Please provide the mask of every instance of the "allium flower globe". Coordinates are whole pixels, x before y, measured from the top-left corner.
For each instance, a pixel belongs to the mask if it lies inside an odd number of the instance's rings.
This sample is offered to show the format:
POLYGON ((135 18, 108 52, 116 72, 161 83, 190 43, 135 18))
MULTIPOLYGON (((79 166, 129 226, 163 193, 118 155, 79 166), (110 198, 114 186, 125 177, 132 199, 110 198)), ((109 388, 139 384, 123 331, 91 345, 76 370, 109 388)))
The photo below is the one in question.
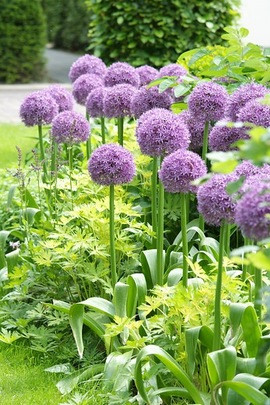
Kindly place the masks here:
POLYGON ((137 139, 142 153, 153 157, 160 156, 171 153, 181 148, 186 149, 190 142, 190 135, 187 126, 173 113, 167 110, 158 108, 149 111, 142 115, 138 121, 136 132, 137 139))
POLYGON ((57 115, 59 110, 58 106, 56 102, 50 95, 45 93, 42 91, 36 91, 25 97, 20 107, 20 116, 22 120, 26 126, 33 126, 37 125, 50 124, 55 116, 57 115))
POLYGON ((198 84, 194 89, 190 95, 188 99, 188 103, 189 109, 192 115, 205 121, 218 121, 224 118, 225 109, 227 104, 228 98, 228 94, 225 88, 222 86, 213 82, 204 82, 198 84))
POLYGON ((54 139, 57 143, 61 143, 74 144, 86 141, 89 137, 90 131, 90 127, 89 122, 85 119, 83 115, 74 111, 64 111, 56 116, 52 122, 51 134, 54 139))
POLYGON ((115 62, 108 68, 105 76, 104 77, 104 83, 106 87, 110 87, 114 86, 118 84, 128 84, 133 86, 137 88, 140 86, 140 78, 139 74, 136 69, 127 63, 123 62, 115 62))
POLYGON ((72 65, 69 72, 69 77, 72 82, 73 82, 79 77, 85 74, 94 74, 103 77, 105 74, 107 69, 105 64, 104 63, 101 59, 97 57, 92 55, 87 54, 77 59, 72 65))
POLYGON ((257 173, 246 177, 246 179, 240 190, 241 194, 246 192, 257 184, 264 183, 268 183, 270 180, 270 165, 266 164, 262 167, 259 167, 257 173))
POLYGON ((102 87, 103 85, 103 79, 99 76, 92 74, 83 74, 85 75, 81 75, 78 79, 77 78, 73 85, 73 90, 72 92, 74 97, 78 104, 85 105, 87 97, 92 90, 98 87, 102 87))
POLYGON ((159 72, 158 77, 171 76, 177 76, 179 77, 184 76, 187 74, 187 70, 182 66, 176 63, 172 63, 174 64, 169 64, 161 68, 159 72))
POLYGON ((242 176, 249 177, 255 175, 257 175, 260 171, 260 167, 254 165, 251 161, 247 160, 245 160, 237 166, 233 173, 237 176, 242 176))
POLYGON ((222 224, 223 220, 229 223, 234 223, 235 203, 230 195, 227 193, 226 188, 229 182, 235 181, 237 178, 232 175, 224 175, 216 174, 208 181, 200 186, 197 193, 198 205, 198 210, 203 216, 206 222, 210 225, 220 226, 222 224))
POLYGON ((160 93, 157 87, 154 87, 147 89, 147 87, 141 87, 134 95, 132 99, 131 106, 131 110, 132 114, 137 118, 141 116, 145 112, 154 108, 162 108, 169 109, 172 103, 172 99, 166 92, 160 93))
POLYGON ((93 181, 99 184, 108 186, 111 185, 118 185, 131 182, 135 174, 135 166, 132 154, 127 150, 121 146, 116 144, 106 144, 96 149, 93 153, 89 161, 88 165, 88 169, 91 177, 93 181))
POLYGON ((186 110, 177 116, 187 125, 190 133, 190 146, 189 148, 194 151, 198 151, 202 146, 203 142, 204 128, 204 122, 201 120, 192 115, 191 115, 190 111, 186 110))
POLYGON ((137 90, 136 88, 130 85, 126 84, 119 84, 112 87, 106 89, 104 96, 104 116, 109 118, 131 116, 131 102, 134 95, 137 90))
POLYGON ((248 122, 258 126, 269 127, 270 125, 270 106, 268 105, 262 104, 262 99, 256 99, 250 101, 240 110, 238 115, 238 119, 243 122, 248 122))
POLYGON ((65 111, 68 110, 72 110, 73 108, 74 101, 71 93, 63 87, 59 85, 52 85, 43 91, 46 93, 50 95, 56 102, 59 108, 59 112, 65 111))
POLYGON ((247 133, 247 129, 244 127, 231 127, 227 125, 229 123, 226 121, 218 121, 212 129, 209 135, 209 144, 210 150, 215 151, 224 151, 224 152, 235 149, 238 147, 232 146, 235 142, 241 139, 249 139, 249 135, 247 133))
POLYGON ((198 154, 183 149, 179 149, 166 157, 162 163, 161 168, 159 172, 159 177, 163 184, 166 191, 173 193, 186 193, 191 192, 195 193, 197 189, 196 186, 191 184, 191 182, 203 176, 207 173, 207 168, 205 163, 198 154))
POLYGON ((92 90, 87 97, 86 102, 86 109, 87 111, 91 117, 100 117, 104 116, 104 94, 106 90, 104 87, 99 87, 92 90))
POLYGON ((257 183, 247 191, 244 195, 238 202, 236 207, 235 216, 235 222, 240 228, 244 236, 255 241, 259 241, 270 236, 270 217, 268 217, 270 213, 270 181, 268 184, 264 183, 257 183))
POLYGON ((140 86, 144 86, 148 84, 152 81, 156 79, 158 75, 158 73, 157 69, 147 65, 144 65, 137 68, 136 69, 137 73, 139 74, 140 80, 140 86))
POLYGON ((252 100, 257 98, 262 97, 270 90, 262 85, 255 83, 242 84, 229 98, 226 109, 226 116, 233 121, 237 121, 239 112, 246 104, 248 102, 252 100))

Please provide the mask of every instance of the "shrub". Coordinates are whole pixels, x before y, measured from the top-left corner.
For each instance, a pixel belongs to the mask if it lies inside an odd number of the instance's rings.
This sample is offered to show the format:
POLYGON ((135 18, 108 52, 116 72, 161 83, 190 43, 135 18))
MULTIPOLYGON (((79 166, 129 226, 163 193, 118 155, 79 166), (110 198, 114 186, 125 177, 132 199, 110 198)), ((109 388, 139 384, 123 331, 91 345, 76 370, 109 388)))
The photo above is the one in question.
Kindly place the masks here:
POLYGON ((175 60, 179 54, 188 49, 204 45, 223 42, 220 38, 224 27, 231 24, 237 14, 233 7, 239 0, 222 0, 218 2, 214 0, 207 1, 199 0, 173 0, 167 1, 163 0, 149 1, 141 0, 134 2, 126 1, 94 0, 85 0, 92 17, 89 30, 90 46, 94 53, 108 63, 118 59, 127 61, 136 66, 147 63, 158 67, 175 60))
POLYGON ((8 83, 21 82, 27 82, 38 79, 41 75, 44 62, 43 57, 43 51, 46 41, 46 36, 45 21, 41 5, 39 0, 34 1, 24 0, 2 0, 0 12, 0 52, 1 56, 0 65, 0 81, 8 83))

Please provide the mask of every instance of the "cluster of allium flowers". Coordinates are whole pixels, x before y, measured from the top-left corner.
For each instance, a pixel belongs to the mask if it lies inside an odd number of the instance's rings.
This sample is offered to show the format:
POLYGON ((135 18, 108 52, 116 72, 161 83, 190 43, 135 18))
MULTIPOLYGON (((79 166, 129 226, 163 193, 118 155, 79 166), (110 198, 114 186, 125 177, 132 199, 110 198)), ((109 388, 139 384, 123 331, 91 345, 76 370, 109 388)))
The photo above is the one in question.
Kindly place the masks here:
POLYGON ((119 84, 112 87, 106 89, 104 93, 104 116, 109 118, 116 117, 120 117, 131 116, 131 102, 134 95, 136 91, 136 88, 128 84, 119 84))
POLYGON ((230 150, 237 149, 237 147, 231 145, 235 143, 235 142, 241 139, 249 139, 249 135, 247 134, 247 130, 244 126, 238 127, 230 126, 228 121, 218 121, 212 129, 209 136, 209 146, 212 151, 223 151, 225 152, 230 150))
POLYGON ((262 85, 255 83, 250 83, 248 84, 244 84, 239 87, 229 98, 226 109, 226 117, 227 117, 235 122, 238 118, 239 111, 245 106, 247 102, 257 98, 262 97, 270 90, 262 85))
POLYGON ((104 116, 104 92, 107 90, 103 87, 98 87, 91 91, 88 96, 86 102, 86 109, 90 116, 93 117, 100 117, 104 116))
POLYGON ((82 142, 86 141, 89 137, 90 133, 90 127, 89 122, 85 119, 83 115, 74 111, 64 111, 56 116, 53 120, 52 123, 51 135, 57 143, 62 143, 73 144, 82 142))
POLYGON ((118 84, 128 84, 133 86, 137 88, 140 86, 140 78, 139 74, 136 69, 127 63, 123 62, 115 62, 108 68, 105 76, 104 77, 104 83, 106 87, 110 87, 114 86, 118 84))
POLYGON ((187 70, 182 66, 176 63, 172 63, 174 64, 169 64, 161 68, 159 72, 158 77, 171 76, 175 76, 179 77, 184 76, 187 74, 187 70))
POLYGON ((165 190, 169 192, 176 193, 182 192, 183 193, 193 192, 194 194, 197 190, 197 186, 191 184, 191 182, 203 176, 207 173, 207 168, 205 163, 198 154, 183 149, 179 149, 165 158, 162 164, 161 169, 159 172, 159 177, 164 185, 165 190))
POLYGON ((84 105, 85 105, 88 94, 94 89, 98 87, 102 87, 103 85, 103 79, 99 76, 92 74, 83 74, 85 75, 81 75, 78 79, 77 78, 73 85, 73 90, 72 92, 75 99, 79 104, 84 105))
POLYGON ((199 150, 202 146, 203 142, 204 128, 204 123, 202 120, 198 119, 189 112, 191 111, 185 110, 179 116, 187 126, 189 130, 190 134, 190 149, 195 151, 199 150))
POLYGON ((166 92, 160 93, 157 87, 148 88, 145 86, 142 87, 135 93, 131 103, 131 110, 132 114, 137 118, 141 116, 145 112, 154 108, 162 108, 169 109, 172 103, 172 99, 166 92))
POLYGON ((204 121, 217 121, 221 120, 224 116, 226 106, 228 99, 228 94, 225 88, 222 86, 213 82, 204 82, 198 84, 194 89, 190 95, 188 99, 188 103, 191 114, 204 121))
POLYGON ((267 182, 269 182, 270 180, 270 165, 266 164, 262 167, 258 167, 258 169, 257 173, 254 174, 246 177, 246 179, 240 190, 241 193, 245 193, 247 191, 252 187, 256 186, 256 184, 267 182))
POLYGON ((74 101, 71 93, 63 87, 59 85, 52 85, 43 91, 45 92, 51 96, 56 102, 59 108, 59 112, 60 112, 73 109, 73 103, 74 101))
POLYGON ((208 181, 200 186, 199 187, 197 195, 198 201, 198 210, 203 216, 206 222, 211 225, 220 226, 223 220, 231 224, 234 220, 235 204, 232 197, 227 193, 226 188, 229 182, 235 181, 237 178, 233 175, 222 175, 216 174, 208 181))
POLYGON ((138 121, 136 132, 137 139, 142 153, 151 156, 160 156, 171 153, 181 148, 186 149, 190 142, 190 135, 187 126, 173 113, 167 110, 158 108, 149 111, 143 114, 138 121))
POLYGON ((260 168, 259 166, 255 166, 252 162, 248 160, 244 160, 242 163, 237 166, 233 173, 237 176, 239 177, 242 176, 248 177, 259 174, 260 170, 260 168))
POLYGON ((270 214, 270 181, 268 184, 264 183, 257 183, 250 188, 238 202, 236 207, 235 216, 235 222, 240 228, 244 236, 250 239, 254 240, 259 241, 270 236, 270 217, 266 216, 270 214))
POLYGON ((158 73, 157 69, 147 65, 144 65, 139 67, 135 69, 139 75, 140 79, 140 86, 144 86, 148 84, 152 81, 157 78, 158 74, 158 73))
POLYGON ((88 165, 88 169, 92 179, 95 182, 102 185, 117 185, 131 182, 135 174, 135 166, 132 154, 127 150, 121 146, 116 144, 106 144, 96 149, 93 153, 89 161, 88 165))
POLYGON ((55 100, 48 94, 43 91, 36 91, 27 96, 23 101, 20 108, 20 116, 22 120, 26 126, 32 126, 46 124, 50 124, 55 116, 58 114, 58 106, 55 100))
POLYGON ((87 54, 77 59, 72 65, 69 72, 69 77, 72 82, 73 82, 79 77, 82 75, 87 74, 94 74, 103 77, 105 74, 107 69, 105 64, 104 63, 101 59, 97 57, 92 55, 87 54))
POLYGON ((238 119, 243 122, 249 122, 256 125, 266 127, 266 128, 270 126, 270 106, 262 103, 262 99, 254 99, 256 100, 252 100, 245 104, 245 106, 240 110, 238 115, 238 119))

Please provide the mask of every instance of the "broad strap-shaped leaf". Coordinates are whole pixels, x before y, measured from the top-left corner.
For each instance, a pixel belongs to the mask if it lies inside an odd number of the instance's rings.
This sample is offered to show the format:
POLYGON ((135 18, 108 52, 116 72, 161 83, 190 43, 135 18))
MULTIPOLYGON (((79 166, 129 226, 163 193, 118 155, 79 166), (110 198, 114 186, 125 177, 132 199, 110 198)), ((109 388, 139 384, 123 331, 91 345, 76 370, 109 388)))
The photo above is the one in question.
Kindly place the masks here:
POLYGON ((98 312, 103 313, 109 317, 112 318, 116 315, 115 306, 109 301, 105 299, 98 297, 92 297, 78 303, 90 308, 98 312))
POLYGON ((82 335, 83 323, 84 308, 83 305, 79 304, 74 304, 76 305, 71 305, 69 313, 69 320, 75 341, 79 355, 80 359, 81 358, 83 357, 84 347, 82 335))
POLYGON ((185 335, 186 345, 186 349, 188 361, 188 371, 191 377, 195 370, 196 359, 196 355, 198 340, 205 346, 210 350, 212 349, 213 339, 213 331, 209 327, 205 326, 201 326, 192 328, 186 330, 185 335))
MULTIPOLYGON (((157 273, 156 275, 157 267, 157 250, 155 249, 149 249, 151 250, 146 250, 141 253, 141 257, 142 271, 145 277, 147 283, 147 287, 148 289, 152 289, 155 284, 156 286, 157 280, 157 273)), ((163 257, 165 262, 165 252, 163 252, 163 257)))
POLYGON ((260 391, 261 387, 270 379, 255 376, 250 374, 243 373, 236 375, 232 381, 226 381, 221 384, 229 388, 227 401, 227 405, 245 405, 251 403, 255 405, 270 405, 270 399, 264 394, 260 391))
POLYGON ((147 286, 145 276, 141 273, 135 273, 127 277, 127 283, 129 286, 127 302, 127 316, 131 318, 132 317, 136 314, 136 310, 138 306, 145 302, 145 297, 147 293, 147 286))
POLYGON ((18 264, 20 250, 18 249, 15 250, 5 255, 5 257, 7 265, 8 273, 11 273, 16 265, 18 264))
POLYGON ((175 268, 170 271, 167 278, 167 283, 169 287, 177 285, 182 278, 183 274, 183 269, 181 268, 175 268))
POLYGON ((73 389, 77 387, 78 384, 86 381, 90 379, 94 376, 103 372, 104 368, 104 364, 97 364, 89 367, 85 370, 83 372, 81 371, 77 371, 59 381, 56 385, 61 394, 65 395, 70 393, 73 389))
POLYGON ((128 393, 131 382, 133 377, 135 362, 132 358, 133 350, 124 353, 116 352, 112 353, 107 357, 104 370, 104 388, 110 392, 119 394, 120 393, 124 394, 128 393))
POLYGON ((270 349, 270 335, 266 335, 261 337, 258 343, 258 348, 256 356, 256 367, 255 371, 256 375, 258 375, 264 373, 266 368, 267 363, 266 365, 267 358, 266 356, 270 349))
POLYGON ((119 317, 123 318, 127 316, 127 303, 128 295, 129 285, 119 282, 118 281, 115 285, 113 297, 113 303, 115 310, 115 315, 119 316, 119 317))

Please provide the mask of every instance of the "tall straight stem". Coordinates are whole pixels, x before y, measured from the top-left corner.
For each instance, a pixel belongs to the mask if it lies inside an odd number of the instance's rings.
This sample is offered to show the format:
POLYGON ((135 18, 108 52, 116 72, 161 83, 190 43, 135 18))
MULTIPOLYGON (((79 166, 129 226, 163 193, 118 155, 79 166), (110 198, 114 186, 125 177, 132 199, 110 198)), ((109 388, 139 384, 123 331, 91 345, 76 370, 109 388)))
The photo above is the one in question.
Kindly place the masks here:
POLYGON ((102 140, 102 144, 105 144, 106 143, 105 136, 105 118, 103 117, 99 118, 101 119, 101 132, 102 140))
POLYGON ((161 181, 159 181, 158 203, 158 218, 157 239, 157 284, 162 285, 163 285, 164 264, 163 261, 163 254, 164 232, 164 189, 163 185, 161 181))
POLYGON ((47 177, 47 170, 45 158, 44 147, 43 140, 42 125, 38 125, 39 142, 40 150, 40 156, 41 160, 43 163, 43 169, 45 177, 47 177))
POLYGON ((226 232, 226 224, 222 223, 220 230, 219 250, 218 269, 216 284, 215 302, 214 313, 214 328, 213 347, 213 351, 220 349, 221 345, 221 299, 222 283, 223 261, 224 247, 224 243, 226 232))
POLYGON ((124 139, 123 141, 124 131, 124 118, 122 117, 118 117, 118 142, 122 147, 123 145, 123 143, 124 139))
MULTIPOLYGON (((91 146, 91 138, 90 135, 86 142, 86 147, 87 161, 90 158, 91 154, 92 147, 91 146)), ((88 112, 86 110, 86 118, 89 122, 90 121, 90 117, 88 112)))
POLYGON ((208 141, 209 125, 209 121, 206 121, 205 124, 203 138, 202 156, 202 158, 206 163, 206 156, 208 149, 208 141))
POLYGON ((114 232, 115 234, 114 225, 114 185, 110 185, 110 256, 111 274, 112 286, 114 287, 117 281, 116 261, 115 246, 115 237, 114 232))
MULTIPOLYGON (((241 278, 244 283, 246 280, 247 275, 248 265, 244 264, 243 267, 242 272, 242 276, 241 278)), ((244 238, 244 246, 248 246, 249 244, 249 240, 246 238, 244 238)))
POLYGON ((262 305, 261 301, 262 299, 261 295, 262 283, 262 270, 257 268, 254 268, 254 282, 255 286, 254 295, 254 306, 258 316, 259 320, 261 320, 262 305))
POLYGON ((188 250, 187 229, 187 201, 188 195, 184 193, 180 193, 181 205, 181 223, 182 243, 183 263, 183 286, 187 288, 188 282, 188 264, 187 260, 188 254, 188 250))
MULTIPOLYGON (((155 234, 156 234, 157 230, 157 183, 158 163, 158 158, 153 156, 152 182, 151 189, 152 196, 151 194, 152 217, 152 229, 155 234)), ((156 235, 153 238, 152 243, 152 247, 155 248, 156 246, 156 235)))
POLYGON ((71 198, 71 204, 73 210, 73 197, 72 180, 73 164, 73 149, 71 144, 68 148, 69 162, 69 174, 70 182, 71 198))
POLYGON ((224 248, 227 254, 229 255, 230 251, 230 241, 231 225, 229 224, 227 224, 226 229, 225 239, 224 244, 224 248))
POLYGON ((57 151, 58 151, 57 143, 53 140, 52 141, 52 147, 51 164, 51 177, 55 176, 56 170, 57 151))

